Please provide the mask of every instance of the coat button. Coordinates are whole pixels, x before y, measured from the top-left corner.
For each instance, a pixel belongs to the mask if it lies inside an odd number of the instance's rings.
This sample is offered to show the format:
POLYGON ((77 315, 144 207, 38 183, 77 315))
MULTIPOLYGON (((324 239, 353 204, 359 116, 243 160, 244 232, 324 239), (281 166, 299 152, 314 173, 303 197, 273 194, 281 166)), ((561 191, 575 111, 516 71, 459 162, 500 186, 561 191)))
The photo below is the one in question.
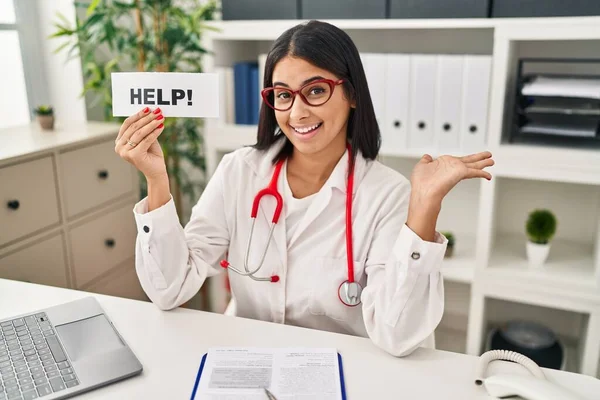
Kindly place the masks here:
POLYGON ((147 226, 144 226, 143 228, 144 232, 148 233, 150 230, 151 229, 147 226))
POLYGON ((418 260, 420 257, 420 253, 418 252, 414 252, 411 254, 411 258, 414 260, 418 260))

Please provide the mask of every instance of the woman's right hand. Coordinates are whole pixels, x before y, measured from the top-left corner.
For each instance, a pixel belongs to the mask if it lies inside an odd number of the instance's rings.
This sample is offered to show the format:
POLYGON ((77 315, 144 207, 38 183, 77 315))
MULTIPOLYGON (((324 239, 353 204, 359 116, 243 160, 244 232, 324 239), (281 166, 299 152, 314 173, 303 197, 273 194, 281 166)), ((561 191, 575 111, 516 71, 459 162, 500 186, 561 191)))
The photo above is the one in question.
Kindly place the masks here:
POLYGON ((160 179, 167 176, 167 171, 163 153, 157 139, 164 129, 164 118, 159 107, 152 111, 147 107, 137 113, 129 117, 123 122, 118 135, 115 141, 115 152, 122 158, 133 165, 141 172, 142 172, 148 181, 160 179))

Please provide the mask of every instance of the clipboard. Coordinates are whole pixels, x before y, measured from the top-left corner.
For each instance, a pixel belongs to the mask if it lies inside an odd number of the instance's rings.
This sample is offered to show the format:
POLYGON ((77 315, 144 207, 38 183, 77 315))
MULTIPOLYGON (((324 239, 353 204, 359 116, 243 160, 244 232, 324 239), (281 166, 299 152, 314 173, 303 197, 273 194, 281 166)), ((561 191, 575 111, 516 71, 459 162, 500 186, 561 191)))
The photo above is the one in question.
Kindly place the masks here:
MULTIPOLYGON (((205 353, 202 358, 197 374, 191 395, 190 400, 195 400, 196 393, 199 383, 204 367, 207 355, 207 353, 205 353)), ((346 392, 345 387, 345 381, 343 371, 343 367, 341 355, 338 352, 338 361, 340 378, 341 392, 342 396, 342 400, 347 400, 346 392)))

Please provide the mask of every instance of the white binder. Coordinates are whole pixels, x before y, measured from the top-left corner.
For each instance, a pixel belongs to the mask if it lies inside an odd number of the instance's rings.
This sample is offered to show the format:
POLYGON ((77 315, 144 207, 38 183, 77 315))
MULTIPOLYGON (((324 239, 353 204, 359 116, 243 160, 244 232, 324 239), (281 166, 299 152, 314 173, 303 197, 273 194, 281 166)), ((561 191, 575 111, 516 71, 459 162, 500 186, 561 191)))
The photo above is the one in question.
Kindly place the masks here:
POLYGON ((259 91, 257 95, 259 96, 258 102, 259 106, 259 111, 262 106, 263 101, 261 92, 264 87, 263 82, 264 84, 264 72, 267 58, 267 54, 262 53, 258 55, 258 85, 259 91))
POLYGON ((362 58, 368 85, 378 124, 381 128, 383 124, 385 107, 385 66, 386 54, 369 53, 365 53, 360 56, 362 58))
POLYGON ((410 70, 410 55, 406 54, 389 54, 386 59, 385 86, 385 107, 383 123, 380 127, 382 135, 382 153, 393 154, 399 154, 406 151, 407 145, 407 135, 409 124, 409 104, 410 70))
POLYGON ((411 72, 410 87, 410 94, 409 117, 410 123, 408 133, 408 146, 412 149, 418 149, 422 151, 430 151, 435 147, 434 134, 434 124, 435 94, 437 70, 437 56, 433 55, 413 54, 411 58, 410 68, 411 72))
POLYGON ((464 56, 452 55, 439 55, 437 66, 437 80, 435 102, 435 133, 437 152, 444 154, 456 154, 460 149, 460 135, 461 103, 463 84, 463 70, 464 56))
POLYGON ((463 73, 463 85, 460 139, 461 141, 461 148, 463 152, 473 152, 485 150, 487 131, 487 125, 491 71, 491 56, 483 55, 466 55, 463 73))
POLYGON ((233 68, 229 67, 216 67, 214 71, 218 74, 219 80, 219 97, 220 123, 231 124, 235 123, 234 97, 233 76, 233 68))

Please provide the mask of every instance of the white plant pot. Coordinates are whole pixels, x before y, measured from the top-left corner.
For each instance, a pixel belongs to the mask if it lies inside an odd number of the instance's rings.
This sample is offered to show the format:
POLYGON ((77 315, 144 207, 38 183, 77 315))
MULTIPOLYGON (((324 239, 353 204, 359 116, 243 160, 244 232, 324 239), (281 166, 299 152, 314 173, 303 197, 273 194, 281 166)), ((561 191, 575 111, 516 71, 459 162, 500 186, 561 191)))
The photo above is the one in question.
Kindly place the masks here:
POLYGON ((538 244, 528 241, 526 245, 527 256, 529 261, 530 266, 534 268, 541 268, 545 263, 547 259, 549 252, 550 248, 550 244, 538 244))

